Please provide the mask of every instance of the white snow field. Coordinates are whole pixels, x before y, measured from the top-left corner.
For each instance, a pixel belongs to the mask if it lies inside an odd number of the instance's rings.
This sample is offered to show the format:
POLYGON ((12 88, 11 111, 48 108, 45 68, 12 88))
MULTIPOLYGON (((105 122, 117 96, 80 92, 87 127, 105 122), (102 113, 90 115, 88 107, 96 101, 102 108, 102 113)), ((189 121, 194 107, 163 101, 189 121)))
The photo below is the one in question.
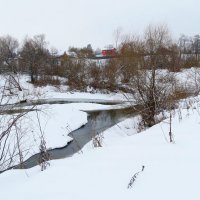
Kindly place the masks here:
MULTIPOLYGON (((137 129, 138 117, 131 118, 119 123, 102 134, 102 143, 103 147, 95 149, 92 141, 85 145, 82 150, 83 154, 75 154, 74 156, 60 160, 50 161, 50 167, 45 171, 41 172, 39 166, 25 170, 11 170, 4 173, 0 174, 0 200, 17 200, 34 199, 62 200, 66 199, 79 200, 126 199, 147 200, 145 199, 160 200, 178 200, 176 199, 186 200, 190 199, 195 200, 200 200, 199 184, 200 180, 200 132, 200 116, 199 103, 194 103, 191 97, 190 103, 186 105, 184 99, 180 104, 183 108, 173 116, 172 131, 175 143, 170 145, 168 136, 169 130, 169 120, 167 119, 147 130, 137 134, 137 129), (144 170, 137 177, 131 188, 127 189, 128 184, 133 176, 142 169, 144 165, 144 170), (191 108, 187 109, 189 104, 191 108)), ((65 146, 72 138, 68 137, 69 132, 74 130, 87 123, 87 113, 83 111, 94 110, 99 110, 118 109, 123 105, 101 105, 96 103, 71 103, 67 104, 43 105, 36 107, 43 112, 38 112, 41 128, 45 135, 46 143, 48 149, 65 146)), ((27 77, 24 76, 19 78, 23 88, 23 93, 15 98, 9 99, 9 103, 15 103, 25 99, 29 100, 44 99, 71 99, 78 100, 83 99, 87 102, 87 100, 126 100, 122 94, 115 93, 109 94, 97 94, 77 92, 69 92, 66 86, 56 87, 49 86, 43 87, 35 87, 27 82, 27 77)), ((21 141, 24 149, 28 149, 25 159, 39 151, 40 137, 41 135, 36 112, 30 112, 22 123, 22 128, 26 133, 21 141)), ((188 74, 192 71, 185 70, 176 74, 177 78, 181 82, 189 85, 197 89, 195 73, 188 74)), ((0 85, 4 80, 0 79, 0 85)))
POLYGON ((168 119, 143 132, 136 134, 135 125, 137 119, 128 119, 109 129, 104 134, 103 147, 91 149, 92 143, 88 144, 83 150, 83 154, 77 154, 72 157, 60 160, 52 161, 50 167, 41 173, 39 166, 26 170, 10 170, 0 175, 0 196, 2 200, 36 200, 42 200, 46 199, 51 200, 88 200, 93 199, 97 200, 108 199, 123 200, 121 199, 152 200, 190 200, 200 200, 199 184, 200 182, 200 131, 200 119, 199 108, 193 106, 193 108, 187 109, 182 109, 180 113, 177 111, 172 120, 172 131, 174 138, 174 143, 170 145, 168 136, 169 128, 168 119), (139 174, 130 189, 127 188, 129 182, 136 172, 141 171, 143 165, 145 170, 139 174))

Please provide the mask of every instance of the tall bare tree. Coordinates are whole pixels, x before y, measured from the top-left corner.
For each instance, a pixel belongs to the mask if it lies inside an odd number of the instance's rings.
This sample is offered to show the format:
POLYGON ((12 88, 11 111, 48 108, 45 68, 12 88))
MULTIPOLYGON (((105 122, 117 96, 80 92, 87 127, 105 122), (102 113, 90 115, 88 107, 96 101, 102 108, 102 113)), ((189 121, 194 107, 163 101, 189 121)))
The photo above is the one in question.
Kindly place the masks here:
POLYGON ((0 38, 0 65, 1 70, 0 71, 13 72, 17 73, 17 53, 19 45, 18 41, 14 38, 8 35, 7 36, 1 37, 0 38))
POLYGON ((131 77, 128 86, 132 89, 134 97, 137 103, 137 104, 141 105, 142 109, 141 113, 144 125, 149 127, 153 126, 156 122, 156 115, 166 108, 168 99, 173 89, 172 85, 175 80, 173 76, 166 70, 165 72, 159 69, 167 68, 166 64, 167 64, 166 60, 169 54, 169 49, 172 44, 172 40, 170 36, 169 32, 166 26, 148 26, 144 34, 144 37, 139 40, 133 40, 131 46, 134 47, 133 53, 133 57, 130 64, 132 63, 132 68, 134 68, 134 72, 131 77))
POLYGON ((113 36, 114 34, 115 46, 116 50, 118 47, 119 42, 120 42, 122 31, 122 27, 119 27, 114 31, 113 36))
POLYGON ((45 70, 45 68, 49 66, 49 52, 47 48, 47 43, 44 35, 37 35, 32 38, 26 38, 22 46, 20 53, 20 65, 24 66, 25 69, 28 69, 29 74, 30 72, 31 82, 33 83, 37 81, 40 75, 44 74, 45 70))

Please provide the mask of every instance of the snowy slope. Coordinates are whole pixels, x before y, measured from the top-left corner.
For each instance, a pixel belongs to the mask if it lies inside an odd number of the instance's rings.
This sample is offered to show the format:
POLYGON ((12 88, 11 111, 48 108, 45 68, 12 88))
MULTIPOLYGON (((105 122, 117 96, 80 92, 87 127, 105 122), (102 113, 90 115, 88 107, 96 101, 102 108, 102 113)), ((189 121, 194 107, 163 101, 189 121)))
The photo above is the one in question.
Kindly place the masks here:
POLYGON ((169 128, 168 119, 139 134, 135 134, 131 136, 126 136, 131 134, 130 128, 135 133, 133 121, 127 120, 108 130, 104 134, 103 148, 96 148, 89 151, 85 150, 83 154, 78 154, 70 158, 50 162, 51 166, 44 172, 40 172, 39 166, 28 170, 15 170, 9 171, 0 175, 0 189, 1 199, 6 200, 16 199, 21 200, 29 199, 30 200, 40 200, 44 199, 53 200, 62 200, 67 199, 80 200, 88 200, 92 199, 99 200, 105 199, 126 200, 130 199, 144 200, 148 199, 155 200, 178 200, 176 199, 186 200, 190 199, 195 200, 200 200, 199 185, 200 175, 199 171, 200 167, 200 136, 199 132, 200 124, 200 116, 197 109, 185 110, 182 109, 181 113, 175 115, 173 119, 172 130, 174 137, 175 143, 171 145, 168 141, 168 136, 169 128), (128 184, 133 175, 141 169, 144 164, 145 170, 139 174, 131 189, 127 189, 128 184))

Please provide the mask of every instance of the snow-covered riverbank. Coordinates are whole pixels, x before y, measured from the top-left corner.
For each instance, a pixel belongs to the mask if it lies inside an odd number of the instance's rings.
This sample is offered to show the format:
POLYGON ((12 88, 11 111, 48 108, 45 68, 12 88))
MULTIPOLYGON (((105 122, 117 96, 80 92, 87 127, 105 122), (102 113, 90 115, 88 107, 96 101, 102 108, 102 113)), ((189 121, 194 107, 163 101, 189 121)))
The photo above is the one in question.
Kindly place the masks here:
MULTIPOLYGON (((172 131, 175 143, 170 145, 168 136, 169 130, 169 121, 168 119, 137 135, 137 127, 138 121, 137 117, 123 121, 117 124, 104 132, 101 136, 102 148, 94 148, 93 140, 85 145, 80 154, 78 153, 72 157, 53 161, 46 171, 41 172, 39 166, 25 170, 11 170, 4 173, 0 174, 0 198, 4 200, 21 199, 19 200, 34 199, 63 200, 67 198, 75 200, 93 199, 97 200, 108 199, 131 199, 144 200, 148 199, 159 200, 175 200, 179 199, 184 200, 199 200, 200 198, 198 187, 200 176, 199 170, 200 166, 200 136, 199 132, 200 124, 199 103, 190 102, 186 106, 184 99, 180 104, 182 108, 173 116, 172 123, 172 131), (128 184, 133 176, 142 169, 144 165, 144 171, 140 173, 133 184, 132 189, 127 189, 128 184)), ((87 103, 74 103, 57 105, 41 105, 36 107, 42 112, 30 112, 27 116, 20 124, 24 133, 21 143, 23 149, 28 149, 24 159, 38 152, 40 143, 41 131, 44 132, 46 143, 48 149, 65 146, 72 139, 67 134, 87 123, 87 113, 83 111, 118 109, 123 105, 104 105, 86 102, 89 100, 112 101, 121 101, 125 100, 122 94, 96 94, 75 92, 75 93, 66 92, 63 87, 58 90, 54 87, 49 86, 43 87, 36 87, 24 81, 24 86, 28 86, 27 95, 11 99, 11 103, 18 102, 25 99, 30 100, 36 100, 35 94, 40 94, 40 98, 46 99, 51 98, 72 98, 76 101, 81 98, 87 103)), ((183 82, 182 72, 177 74, 183 82)))
MULTIPOLYGON (((16 75, 15 80, 17 80, 22 90, 20 91, 16 88, 11 91, 4 90, 5 86, 10 84, 10 77, 0 75, 0 85, 2 96, 0 111, 1 111, 0 120, 4 127, 1 128, 2 132, 7 129, 14 118, 17 117, 17 114, 13 115, 12 111, 22 112, 26 111, 22 109, 30 109, 34 104, 34 110, 40 110, 37 112, 30 112, 24 117, 19 120, 18 121, 17 129, 20 130, 19 141, 16 140, 15 133, 15 128, 11 129, 11 135, 13 135, 6 144, 11 151, 15 152, 16 155, 12 162, 12 165, 19 163, 19 159, 18 151, 14 149, 19 145, 23 154, 23 160, 25 160, 31 156, 39 152, 39 148, 41 140, 41 134, 44 134, 46 142, 47 149, 59 148, 67 145, 72 139, 72 138, 67 135, 87 123, 87 113, 83 111, 118 109, 128 105, 102 105, 97 103, 108 104, 118 104, 123 101, 122 95, 116 94, 96 94, 76 92, 74 93, 67 91, 67 86, 62 85, 58 87, 48 86, 40 87, 36 87, 28 82, 29 77, 25 75, 16 75), (37 101, 41 102, 37 106, 37 101), (62 105, 58 105, 59 103, 63 103, 62 105)), ((7 154, 5 160, 11 155, 7 154)))
MULTIPOLYGON (((39 153, 39 148, 41 140, 41 135, 43 133, 46 144, 47 149, 61 148, 65 146, 74 139, 68 134, 84 125, 88 122, 87 117, 87 112, 115 109, 120 109, 124 107, 124 105, 106 105, 86 103, 70 103, 68 104, 63 104, 45 105, 34 107, 39 111, 35 111, 27 113, 23 120, 19 121, 21 133, 19 143, 21 147, 25 152, 23 156, 24 160, 35 154, 39 153)), ((16 144, 16 140, 12 140, 9 142, 10 148, 14 149, 16 144)), ((12 116, 8 115, 2 115, 0 118, 1 121, 8 119, 12 116)), ((16 159, 15 164, 19 163, 19 155, 14 159, 16 159)), ((14 129, 12 132, 14 135, 14 129)))
POLYGON ((83 154, 78 154, 70 158, 61 160, 51 161, 51 165, 47 170, 42 173, 38 166, 28 170, 11 170, 0 175, 1 194, 1 198, 5 200, 18 199, 23 200, 27 199, 32 200, 38 200, 43 199, 54 200, 56 199, 63 200, 67 198, 75 200, 94 199, 98 200, 107 199, 133 199, 142 200, 151 199, 158 200, 179 199, 186 200, 191 199, 196 200, 200 199, 199 188, 200 175, 199 171, 200 165, 200 158, 199 154, 200 150, 200 136, 199 132, 200 124, 200 117, 197 109, 190 110, 182 109, 180 119, 180 113, 175 115, 173 119, 172 130, 174 137, 175 143, 171 145, 168 141, 168 136, 169 128, 168 119, 139 134, 129 135, 136 132, 134 122, 128 119, 114 127, 106 131, 103 142, 103 147, 92 149, 90 144, 83 149, 83 154), (131 189, 127 189, 128 184, 133 175, 142 169, 143 164, 145 166, 144 171, 138 176, 131 189))

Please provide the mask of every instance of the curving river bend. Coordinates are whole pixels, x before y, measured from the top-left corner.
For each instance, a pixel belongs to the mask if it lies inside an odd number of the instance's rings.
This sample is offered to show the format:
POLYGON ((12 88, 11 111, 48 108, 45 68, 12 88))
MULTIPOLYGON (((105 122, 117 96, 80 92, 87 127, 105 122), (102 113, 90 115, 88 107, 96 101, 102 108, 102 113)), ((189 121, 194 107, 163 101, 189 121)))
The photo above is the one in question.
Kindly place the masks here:
MULTIPOLYGON (((86 111, 88 115, 88 123, 80 128, 69 133, 69 136, 74 139, 64 147, 48 150, 51 160, 65 158, 71 156, 76 153, 80 151, 83 147, 86 144, 90 141, 97 135, 101 133, 107 129, 124 120, 137 114, 136 113, 135 109, 131 108, 129 103, 129 106, 125 108, 122 106, 122 108, 108 110, 90 111, 86 111)), ((16 112, 22 112, 24 111, 23 107, 28 106, 34 105, 53 104, 62 104, 79 102, 80 103, 96 103, 110 105, 119 105, 127 102, 107 100, 98 100, 84 99, 86 100, 78 99, 80 100, 74 99, 49 99, 47 100, 40 100, 29 102, 24 102, 13 105, 4 106, 5 109, 2 114, 16 112), (11 108, 20 108, 18 109, 13 109, 11 108)), ((32 156, 23 163, 23 168, 30 168, 38 165, 39 154, 37 154, 32 156)), ((16 166, 13 168, 21 168, 21 164, 20 166, 16 166)))
MULTIPOLYGON (((86 144, 93 139, 92 138, 118 123, 130 117, 135 115, 135 111, 133 109, 129 108, 124 108, 120 109, 110 110, 92 111, 88 111, 88 123, 80 128, 76 130, 69 133, 69 136, 73 138, 73 141, 67 144, 65 147, 49 150, 50 158, 51 160, 65 158, 73 155, 81 150, 85 144, 86 144)), ((35 166, 39 164, 38 163, 39 154, 36 154, 24 162, 23 165, 24 168, 30 168, 35 166)))

